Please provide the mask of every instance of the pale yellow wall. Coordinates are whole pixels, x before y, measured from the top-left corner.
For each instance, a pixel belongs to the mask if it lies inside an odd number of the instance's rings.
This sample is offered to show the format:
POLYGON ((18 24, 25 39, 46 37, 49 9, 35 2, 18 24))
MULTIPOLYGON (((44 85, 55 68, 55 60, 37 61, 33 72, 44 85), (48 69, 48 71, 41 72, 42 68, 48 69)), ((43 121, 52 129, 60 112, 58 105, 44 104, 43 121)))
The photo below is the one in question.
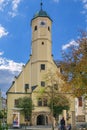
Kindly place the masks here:
POLYGON ((49 60, 47 61, 51 60, 51 54, 52 52, 51 45, 52 47, 51 43, 52 45, 51 40, 51 27, 52 21, 51 23, 50 19, 43 17, 39 17, 35 19, 32 21, 32 62, 39 60, 49 60), (40 24, 41 21, 45 21, 46 23, 46 24, 43 28, 40 24), (37 26, 37 30, 36 31, 34 30, 35 26, 37 26), (48 26, 50 27, 50 31, 48 31, 48 26), (44 45, 42 45, 42 42, 44 42, 44 45))
MULTIPOLYGON (((24 94, 14 94, 12 93, 11 95, 11 93, 7 95, 7 100, 8 98, 7 103, 7 111, 8 109, 7 113, 8 117, 7 115, 7 122, 8 124, 12 124, 13 120, 13 112, 15 111, 14 108, 15 108, 14 103, 15 99, 17 99, 21 97, 21 98, 26 96, 29 97, 31 96, 27 94, 28 95, 24 94)), ((22 120, 20 117, 21 121, 20 119, 21 123, 24 123, 24 117, 22 120)), ((18 112, 20 112, 19 110, 18 112)), ((22 115, 21 114, 21 116, 22 116, 22 115)))
POLYGON ((9 92, 15 92, 15 84, 13 84, 14 85, 11 85, 10 89, 9 87, 9 92))
POLYGON ((40 37, 45 38, 46 38, 50 40, 50 42, 52 38, 51 37, 51 28, 52 24, 51 20, 45 17, 37 17, 37 18, 33 20, 31 26, 32 24, 32 41, 37 40, 37 38, 42 38, 40 37), (42 27, 41 28, 40 23, 41 21, 45 21, 46 23, 46 28, 45 26, 43 30, 42 27), (34 31, 34 28, 37 24, 38 31, 34 31), (48 31, 47 30, 48 25, 50 28, 50 32, 48 31), (41 32, 42 30, 42 34, 41 32), (44 32, 45 32, 45 33, 44 34, 44 32), (43 34, 45 35, 42 35, 43 34))

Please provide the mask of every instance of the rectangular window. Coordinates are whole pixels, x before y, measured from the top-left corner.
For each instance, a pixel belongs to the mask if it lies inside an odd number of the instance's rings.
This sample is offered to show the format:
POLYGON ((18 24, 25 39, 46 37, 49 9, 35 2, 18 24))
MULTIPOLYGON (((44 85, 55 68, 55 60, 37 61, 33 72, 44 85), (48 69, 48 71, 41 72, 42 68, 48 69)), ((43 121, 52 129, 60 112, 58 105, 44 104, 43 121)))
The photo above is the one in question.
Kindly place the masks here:
POLYGON ((28 89, 29 89, 29 84, 25 84, 25 88, 28 89))
POLYGON ((78 103, 79 107, 82 107, 82 97, 79 97, 78 99, 78 103))
POLYGON ((43 106, 47 106, 47 99, 45 97, 43 100, 43 106))
POLYGON ((25 91, 26 93, 29 88, 29 84, 25 84, 25 91))
POLYGON ((45 70, 45 64, 41 64, 41 70, 45 70))
POLYGON ((40 97, 38 100, 38 106, 42 106, 42 99, 40 97))
POLYGON ((37 30, 37 26, 35 26, 34 28, 35 32, 37 30))
POLYGON ((15 107, 19 105, 19 100, 17 99, 14 100, 14 105, 15 107))
POLYGON ((44 87, 45 86, 45 82, 43 81, 41 81, 41 86, 44 87))

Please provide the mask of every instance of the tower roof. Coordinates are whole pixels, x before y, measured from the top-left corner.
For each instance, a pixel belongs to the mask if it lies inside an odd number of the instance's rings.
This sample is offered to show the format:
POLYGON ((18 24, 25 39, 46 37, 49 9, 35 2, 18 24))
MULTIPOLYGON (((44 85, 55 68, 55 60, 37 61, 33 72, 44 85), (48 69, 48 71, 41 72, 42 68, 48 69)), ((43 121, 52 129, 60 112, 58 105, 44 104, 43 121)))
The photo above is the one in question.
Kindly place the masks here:
POLYGON ((42 9, 42 7, 43 3, 41 1, 40 5, 41 7, 40 11, 39 11, 36 13, 34 15, 32 20, 38 17, 48 17, 52 22, 52 20, 48 14, 47 13, 47 12, 42 9))

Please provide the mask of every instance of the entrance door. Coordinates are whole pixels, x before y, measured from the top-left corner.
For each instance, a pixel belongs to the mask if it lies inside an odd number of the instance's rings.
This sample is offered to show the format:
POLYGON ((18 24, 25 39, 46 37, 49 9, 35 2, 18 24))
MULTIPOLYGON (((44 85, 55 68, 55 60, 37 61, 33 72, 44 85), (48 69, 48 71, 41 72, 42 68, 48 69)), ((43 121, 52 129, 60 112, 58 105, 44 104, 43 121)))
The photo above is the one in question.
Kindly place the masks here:
POLYGON ((37 118, 37 125, 45 125, 45 116, 43 115, 39 115, 37 118))

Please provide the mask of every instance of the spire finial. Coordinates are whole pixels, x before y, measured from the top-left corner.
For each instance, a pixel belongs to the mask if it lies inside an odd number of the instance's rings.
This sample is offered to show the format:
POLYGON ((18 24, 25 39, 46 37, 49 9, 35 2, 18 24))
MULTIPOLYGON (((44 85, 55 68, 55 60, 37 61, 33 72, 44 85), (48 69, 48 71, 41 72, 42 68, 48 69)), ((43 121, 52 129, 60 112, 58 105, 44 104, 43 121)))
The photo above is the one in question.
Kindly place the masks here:
POLYGON ((41 9, 42 11, 42 7, 43 5, 42 0, 41 0, 40 7, 41 5, 41 9))

